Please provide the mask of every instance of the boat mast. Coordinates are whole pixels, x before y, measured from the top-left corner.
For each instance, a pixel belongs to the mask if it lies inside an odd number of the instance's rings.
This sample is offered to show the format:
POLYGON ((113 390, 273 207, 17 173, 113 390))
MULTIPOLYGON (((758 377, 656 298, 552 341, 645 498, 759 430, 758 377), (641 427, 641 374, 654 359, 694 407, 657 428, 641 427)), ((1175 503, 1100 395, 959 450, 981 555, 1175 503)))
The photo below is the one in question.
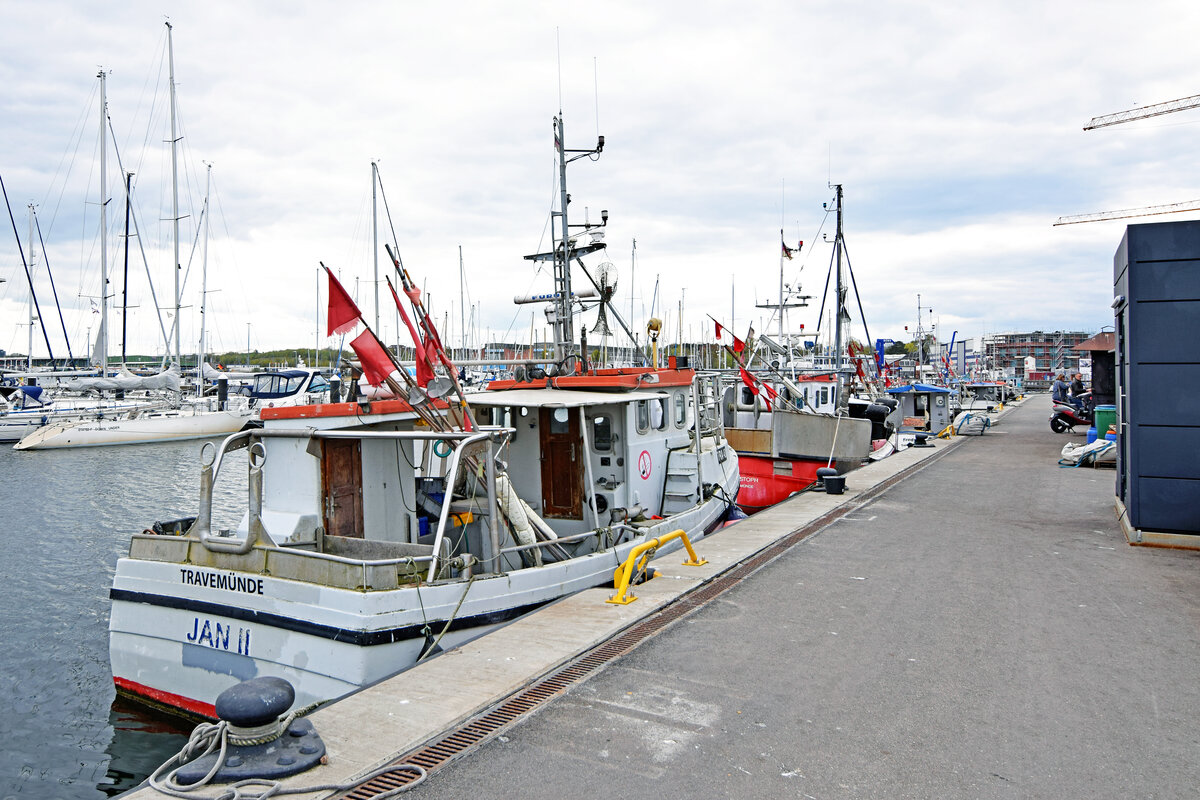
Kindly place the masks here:
POLYGON ((560 187, 560 211, 551 211, 551 216, 561 218, 560 233, 555 233, 552 223, 552 252, 524 256, 528 260, 554 262, 554 288, 553 305, 547 313, 554 328, 554 359, 559 361, 576 352, 573 325, 573 298, 571 290, 570 267, 571 260, 603 248, 603 242, 595 242, 575 248, 570 236, 570 227, 582 228, 584 232, 607 225, 608 210, 602 210, 600 224, 587 222, 574 225, 569 224, 567 209, 570 199, 566 186, 566 164, 584 157, 598 158, 604 147, 604 137, 599 135, 596 147, 591 149, 566 149, 562 110, 553 119, 554 140, 557 155, 560 187), (568 159, 567 153, 575 154, 568 159))
POLYGON ((836 290, 837 302, 835 312, 835 368, 838 374, 839 390, 841 385, 842 355, 842 327, 845 297, 847 290, 843 283, 842 274, 843 239, 843 229, 842 184, 835 185, 836 193, 836 208, 837 212, 835 245, 836 259, 836 290))
MULTIPOLYGON (((30 286, 30 295, 28 311, 29 326, 27 352, 27 370, 32 371, 33 330, 37 318, 35 314, 33 286, 31 279, 30 286)), ((29 236, 28 240, 30 253, 29 262, 29 272, 30 276, 34 275, 36 264, 36 249, 34 245, 34 221, 35 207, 33 203, 28 203, 29 216, 29 236)))
POLYGON ((211 172, 212 164, 206 162, 206 187, 203 211, 204 232, 202 266, 202 283, 200 305, 200 335, 197 358, 197 374, 196 379, 197 397, 203 398, 204 389, 203 368, 205 357, 205 350, 207 275, 209 225, 211 172))
POLYGON ((172 26, 169 20, 166 24, 168 35, 169 81, 170 103, 172 192, 174 288, 175 304, 175 330, 174 343, 176 360, 182 371, 181 348, 180 288, 180 255, 177 162, 176 92, 173 53, 172 26))
POLYGON ((465 295, 464 276, 462 245, 457 246, 459 250, 460 282, 460 324, 462 331, 462 352, 459 358, 466 358, 468 346, 467 337, 467 330, 465 320, 465 310, 464 299, 465 295))
POLYGON ((127 172, 125 184, 126 201, 125 218, 124 262, 123 277, 122 326, 121 349, 121 364, 125 365, 127 353, 127 329, 128 295, 129 230, 130 226, 131 209, 130 197, 133 172, 127 172))
POLYGON ((106 97, 106 76, 102 69, 98 74, 100 82, 100 105, 101 111, 99 152, 100 150, 100 239, 101 278, 100 305, 101 310, 100 333, 98 338, 101 372, 101 378, 107 374, 109 346, 108 333, 108 286, 107 243, 107 224, 106 211, 108 200, 107 196, 106 133, 107 104, 106 97))
POLYGON ((379 292, 379 264, 378 231, 377 198, 377 187, 378 179, 377 162, 371 161, 372 177, 372 227, 374 274, 374 331, 380 331, 379 292))
POLYGON ((556 148, 559 158, 560 198, 561 248, 556 245, 554 251, 554 268, 555 290, 557 294, 558 313, 554 324, 555 336, 555 357, 558 361, 573 351, 574 345, 570 268, 568 211, 569 198, 566 181, 566 163, 565 135, 561 108, 558 116, 554 118, 554 132, 556 148))
MULTIPOLYGON (((630 283, 630 314, 629 321, 634 330, 633 343, 633 350, 636 351, 639 347, 636 333, 637 329, 635 322, 634 309, 634 289, 636 265, 636 238, 632 238, 629 285, 630 283)), ((634 359, 630 357, 630 364, 634 364, 634 359)))

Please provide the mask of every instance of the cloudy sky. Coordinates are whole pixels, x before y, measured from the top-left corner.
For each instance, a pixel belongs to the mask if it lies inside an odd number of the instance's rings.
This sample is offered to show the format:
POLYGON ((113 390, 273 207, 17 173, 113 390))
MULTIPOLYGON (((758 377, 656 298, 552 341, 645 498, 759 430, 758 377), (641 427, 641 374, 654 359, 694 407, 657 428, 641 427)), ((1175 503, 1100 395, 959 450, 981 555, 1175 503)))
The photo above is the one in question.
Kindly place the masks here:
MULTIPOLYGON (((690 339, 709 335, 708 314, 740 329, 769 325, 760 303, 778 301, 780 234, 806 243, 783 277, 817 299, 789 320, 812 331, 830 260, 832 183, 845 186, 845 238, 871 337, 907 339, 920 319, 943 339, 1014 330, 1097 329, 1110 324, 1112 258, 1127 220, 1053 227, 1059 216, 1200 199, 1194 152, 1200 109, 1084 133, 1093 116, 1200 93, 1194 42, 1200 10, 1195 2, 815 2, 373 2, 71 2, 2 0, 0 15, 0 170, 27 255, 28 205, 33 202, 74 352, 83 350, 100 287, 98 70, 107 71, 108 107, 122 164, 135 173, 134 210, 160 307, 173 306, 165 19, 173 24, 180 129, 181 261, 192 264, 182 302, 184 351, 199 338, 200 250, 191 255, 204 194, 205 162, 213 164, 207 307, 211 349, 325 347, 319 261, 334 269, 373 321, 370 162, 377 159, 402 259, 427 292, 446 338, 458 342, 463 316, 474 337, 523 341, 546 328, 539 310, 511 303, 512 296, 551 290, 551 275, 521 257, 547 247, 556 180, 551 121, 562 108, 569 147, 589 147, 604 134, 604 154, 568 167, 573 221, 609 210, 609 259, 616 267, 618 308, 641 328, 652 311, 690 339), (466 280, 465 307, 460 304, 459 246, 466 280)), ((0 350, 27 350, 28 288, 7 217, 0 246, 0 350)), ((129 266, 129 349, 162 353, 162 337, 136 242, 129 266)), ((111 140, 108 164, 110 290, 118 304, 122 288, 124 201, 111 140)), ((35 283, 56 356, 66 351, 40 252, 35 283)), ((396 327, 385 300, 380 328, 392 340, 396 327)), ((38 329, 33 353, 46 353, 38 329)), ((1198 218, 1184 213, 1145 221, 1198 218)))

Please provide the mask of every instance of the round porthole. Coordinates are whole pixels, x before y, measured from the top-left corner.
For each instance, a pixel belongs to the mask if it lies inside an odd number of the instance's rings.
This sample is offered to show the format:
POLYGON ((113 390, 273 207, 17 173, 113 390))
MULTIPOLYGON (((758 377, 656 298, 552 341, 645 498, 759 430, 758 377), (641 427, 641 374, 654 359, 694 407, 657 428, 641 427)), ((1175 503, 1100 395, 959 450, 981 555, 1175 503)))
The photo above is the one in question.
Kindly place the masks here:
POLYGON ((553 417, 556 422, 564 423, 568 421, 569 415, 568 409, 564 408, 556 408, 553 413, 553 417))

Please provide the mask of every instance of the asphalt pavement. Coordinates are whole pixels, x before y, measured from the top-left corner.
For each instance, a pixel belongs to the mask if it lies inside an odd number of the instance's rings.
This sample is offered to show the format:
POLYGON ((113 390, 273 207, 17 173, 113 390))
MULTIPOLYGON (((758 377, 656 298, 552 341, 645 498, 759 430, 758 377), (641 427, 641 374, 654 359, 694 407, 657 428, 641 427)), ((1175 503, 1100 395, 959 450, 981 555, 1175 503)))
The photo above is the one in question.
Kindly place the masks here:
POLYGON ((1084 438, 1050 432, 1048 401, 1034 396, 985 434, 953 448, 596 673, 470 754, 431 774, 412 796, 427 798, 495 797, 532 799, 573 797, 670 798, 1200 798, 1200 681, 1191 680, 1200 660, 1200 554, 1127 545, 1113 512, 1114 470, 1059 467, 1062 444, 1084 438))

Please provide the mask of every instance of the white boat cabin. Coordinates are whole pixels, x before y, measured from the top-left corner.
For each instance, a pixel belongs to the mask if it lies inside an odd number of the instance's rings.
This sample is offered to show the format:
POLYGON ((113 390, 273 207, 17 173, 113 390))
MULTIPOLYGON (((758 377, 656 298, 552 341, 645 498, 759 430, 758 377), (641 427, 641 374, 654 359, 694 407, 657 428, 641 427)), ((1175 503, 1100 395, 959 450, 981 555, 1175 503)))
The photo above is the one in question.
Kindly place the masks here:
MULTIPOLYGON (((728 428, 769 430, 772 426, 771 416, 768 412, 768 403, 775 405, 761 388, 757 394, 736 376, 722 388, 722 406, 724 427, 728 428)), ((772 386, 785 406, 815 413, 833 415, 837 407, 837 381, 830 375, 802 376, 789 380, 798 392, 790 388, 782 381, 774 380, 768 375, 761 379, 772 386)))

